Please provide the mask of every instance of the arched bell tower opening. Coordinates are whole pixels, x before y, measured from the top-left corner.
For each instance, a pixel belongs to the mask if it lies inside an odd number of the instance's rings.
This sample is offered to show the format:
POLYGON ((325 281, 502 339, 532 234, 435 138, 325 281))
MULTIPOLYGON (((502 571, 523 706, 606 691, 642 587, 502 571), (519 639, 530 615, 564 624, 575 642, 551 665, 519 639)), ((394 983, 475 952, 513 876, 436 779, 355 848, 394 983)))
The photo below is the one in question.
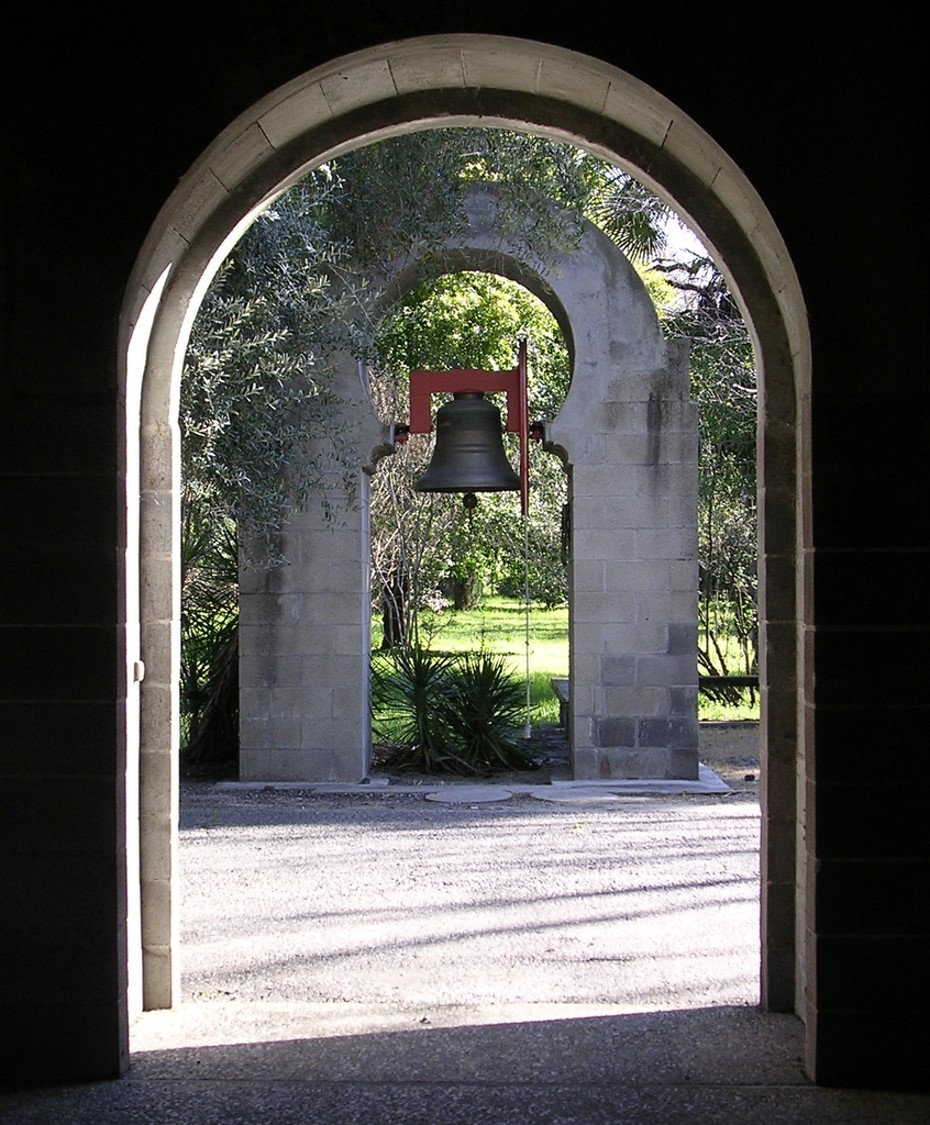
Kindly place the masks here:
MULTIPOLYGON (((470 192, 465 230, 429 256, 430 268, 486 263, 529 284, 573 341, 573 374, 567 398, 558 414, 544 425, 543 447, 561 457, 569 476, 569 743, 573 778, 592 780, 632 778, 691 780, 698 779, 697 672, 697 406, 689 400, 686 350, 663 339, 648 292, 621 251, 590 224, 573 250, 558 254, 544 271, 528 266, 500 232, 505 227, 495 192, 487 187, 470 192)), ((314 505, 293 514, 283 534, 282 552, 294 563, 271 571, 244 571, 240 586, 241 778, 252 781, 359 782, 370 769, 368 662, 370 626, 368 487, 358 465, 360 504, 332 528, 314 505)), ((371 450, 369 465, 390 444, 389 420, 382 420, 380 433, 350 355, 336 366, 341 429, 351 422, 359 451, 371 450)), ((403 293, 420 276, 416 260, 381 281, 389 294, 403 293)))
POLYGON ((630 171, 673 205, 713 250, 754 336, 761 387, 759 417, 762 713, 763 797, 763 1002, 774 1010, 792 1010, 802 1002, 806 957, 802 941, 806 873, 795 843, 801 830, 795 794, 804 751, 799 729, 798 636, 804 610, 798 603, 801 513, 805 510, 804 482, 799 476, 802 411, 807 399, 809 345, 800 290, 781 236, 747 179, 715 142, 661 95, 611 66, 537 43, 463 35, 400 42, 337 60, 272 93, 234 122, 193 167, 160 213, 137 262, 124 307, 124 342, 128 450, 138 450, 138 477, 129 476, 130 509, 139 502, 140 636, 145 669, 139 720, 141 922, 129 942, 140 948, 145 1007, 169 1007, 178 1000, 177 894, 178 441, 175 402, 187 335, 201 296, 218 264, 257 210, 317 163, 366 141, 436 124, 491 124, 550 135, 578 145, 630 171))

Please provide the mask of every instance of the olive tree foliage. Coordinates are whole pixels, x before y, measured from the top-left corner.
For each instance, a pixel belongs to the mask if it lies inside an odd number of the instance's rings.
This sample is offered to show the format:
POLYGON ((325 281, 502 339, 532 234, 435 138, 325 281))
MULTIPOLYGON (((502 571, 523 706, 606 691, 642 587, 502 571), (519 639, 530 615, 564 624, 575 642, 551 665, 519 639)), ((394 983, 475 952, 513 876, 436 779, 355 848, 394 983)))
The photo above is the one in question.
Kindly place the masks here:
POLYGON ((182 434, 182 496, 185 512, 202 528, 214 521, 219 529, 230 521, 238 528, 241 545, 252 552, 254 562, 273 565, 282 561, 275 538, 289 510, 313 497, 337 495, 333 467, 345 470, 352 455, 331 386, 328 364, 335 351, 364 345, 364 329, 347 314, 356 307, 353 279, 345 270, 347 247, 333 242, 323 220, 326 196, 335 189, 331 177, 317 172, 260 217, 221 266, 202 302, 188 345, 181 388, 179 418, 182 434), (308 457, 310 436, 329 435, 330 446, 321 457, 319 447, 308 457))

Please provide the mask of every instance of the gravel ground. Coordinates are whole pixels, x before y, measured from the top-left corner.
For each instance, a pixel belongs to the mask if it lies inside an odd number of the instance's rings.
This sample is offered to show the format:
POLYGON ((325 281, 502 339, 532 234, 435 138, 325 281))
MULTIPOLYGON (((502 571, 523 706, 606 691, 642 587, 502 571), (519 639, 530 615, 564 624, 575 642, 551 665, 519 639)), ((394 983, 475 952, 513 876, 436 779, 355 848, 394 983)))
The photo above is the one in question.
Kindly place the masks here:
MULTIPOLYGON (((637 1011, 758 1002, 759 937, 757 760, 748 741, 728 737, 703 758, 735 788, 726 796, 596 797, 554 804, 524 792, 494 803, 449 804, 378 790, 345 797, 298 790, 227 790, 208 784, 184 784, 181 809, 183 991, 187 1000, 361 1002, 403 1009, 513 1003, 605 1004, 637 1011)), ((540 793, 549 788, 539 771, 540 793)))

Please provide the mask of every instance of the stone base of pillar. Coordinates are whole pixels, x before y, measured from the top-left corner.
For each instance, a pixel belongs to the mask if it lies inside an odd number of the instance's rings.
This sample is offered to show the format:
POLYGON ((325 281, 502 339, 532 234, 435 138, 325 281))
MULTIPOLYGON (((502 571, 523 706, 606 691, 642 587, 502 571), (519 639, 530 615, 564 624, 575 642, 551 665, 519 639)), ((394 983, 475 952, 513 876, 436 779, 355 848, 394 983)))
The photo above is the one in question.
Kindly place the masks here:
POLYGON ((577 780, 647 779, 654 780, 697 780, 699 776, 698 748, 632 748, 616 747, 580 748, 573 751, 571 757, 573 777, 577 780))

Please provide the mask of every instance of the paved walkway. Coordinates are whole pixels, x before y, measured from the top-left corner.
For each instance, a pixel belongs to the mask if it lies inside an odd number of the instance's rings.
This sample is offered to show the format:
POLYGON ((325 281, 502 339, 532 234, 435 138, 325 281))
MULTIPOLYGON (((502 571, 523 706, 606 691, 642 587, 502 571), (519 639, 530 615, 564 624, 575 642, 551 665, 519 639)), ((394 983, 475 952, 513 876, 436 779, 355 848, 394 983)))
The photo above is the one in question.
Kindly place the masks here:
POLYGON ((930 1097, 811 1088, 799 1071, 800 1030, 795 1020, 741 1007, 614 1016, 564 1009, 497 1008, 482 1021, 479 1013, 422 1024, 388 1019, 382 1011, 252 1003, 226 1005, 220 1018, 214 1006, 184 1005, 172 1014, 152 1014, 127 1079, 0 1098, 0 1121, 26 1125, 126 1125, 132 1123, 199 1125, 666 1125, 717 1123, 729 1125, 924 1125, 930 1118, 930 1097))

